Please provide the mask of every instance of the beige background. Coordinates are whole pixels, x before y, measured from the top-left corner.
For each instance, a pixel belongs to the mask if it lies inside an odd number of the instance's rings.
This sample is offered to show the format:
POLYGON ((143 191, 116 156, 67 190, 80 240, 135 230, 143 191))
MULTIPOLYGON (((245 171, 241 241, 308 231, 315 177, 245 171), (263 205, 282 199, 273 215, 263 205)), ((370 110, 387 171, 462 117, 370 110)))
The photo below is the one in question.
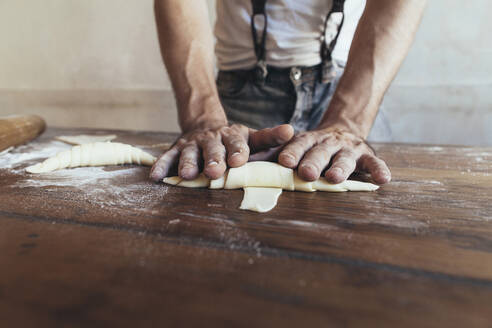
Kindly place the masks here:
MULTIPOLYGON (((160 59, 153 16, 153 0, 130 0, 126 1, 106 0, 46 0, 42 1, 4 0, 0 2, 0 115, 28 112, 37 113, 45 117, 50 125, 63 126, 82 126, 177 131, 175 107, 168 79, 160 59)), ((416 41, 395 82, 388 93, 384 105, 390 119, 395 141, 458 144, 492 144, 492 60, 492 45, 488 32, 492 30, 492 21, 488 16, 492 9, 492 2, 481 0, 460 1, 456 0, 431 0, 416 41)), ((212 9, 214 2, 208 1, 212 9)))

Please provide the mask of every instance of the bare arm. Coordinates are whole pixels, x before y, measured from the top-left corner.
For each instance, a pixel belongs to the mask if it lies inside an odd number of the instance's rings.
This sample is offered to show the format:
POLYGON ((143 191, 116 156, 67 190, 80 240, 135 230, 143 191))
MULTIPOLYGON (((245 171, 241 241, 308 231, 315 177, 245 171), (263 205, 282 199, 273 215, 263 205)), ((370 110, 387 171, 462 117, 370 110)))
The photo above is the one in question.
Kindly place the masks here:
POLYGON ((299 173, 305 180, 313 180, 319 177, 324 168, 331 164, 325 175, 328 180, 335 183, 342 182, 355 170, 369 172, 375 181, 382 184, 390 181, 391 175, 385 163, 377 157, 364 141, 368 135, 385 92, 394 78, 412 43, 426 4, 426 0, 367 0, 366 7, 355 34, 345 71, 326 113, 317 129, 296 136, 279 155, 279 162, 285 166, 294 168, 299 165, 299 173))
POLYGON ((162 56, 172 83, 177 102, 180 126, 184 133, 199 127, 218 127, 227 124, 227 119, 218 97, 214 74, 213 38, 208 16, 208 10, 205 0, 176 0, 170 1, 156 0, 155 5, 155 13, 162 56))
POLYGON ((352 43, 346 68, 320 127, 329 126, 337 126, 364 138, 368 136, 384 94, 395 76, 409 50, 420 22, 427 0, 368 0, 365 11, 361 18, 352 43))
POLYGON ((171 80, 177 103, 180 128, 183 133, 173 146, 161 156, 152 168, 150 177, 157 181, 168 175, 172 167, 178 164, 178 174, 185 179, 197 178, 201 165, 206 176, 212 179, 222 176, 228 166, 235 167, 240 166, 247 162, 249 154, 280 145, 291 139, 293 135, 292 127, 285 125, 270 129, 255 131, 243 125, 228 125, 227 119, 219 98, 215 82, 214 71, 213 36, 208 18, 208 9, 204 0, 155 0, 155 14, 162 56, 171 80))

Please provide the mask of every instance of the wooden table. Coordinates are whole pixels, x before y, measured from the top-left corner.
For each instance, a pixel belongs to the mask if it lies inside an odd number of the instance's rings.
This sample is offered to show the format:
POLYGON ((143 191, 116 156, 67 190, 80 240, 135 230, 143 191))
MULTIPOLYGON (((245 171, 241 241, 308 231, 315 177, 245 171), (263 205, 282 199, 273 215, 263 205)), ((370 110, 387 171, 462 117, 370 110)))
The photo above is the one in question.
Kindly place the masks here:
MULTIPOLYGON (((53 177, 28 175, 22 169, 40 158, 20 162, 0 170, 0 327, 190 327, 194 326, 237 327, 492 327, 492 317, 492 148, 380 144, 374 146, 392 169, 394 182, 373 193, 318 193, 284 192, 275 210, 264 214, 238 210, 243 191, 188 189, 152 183, 147 179, 149 168, 129 166, 66 170, 53 177)), ((174 140, 175 135, 117 131, 118 141, 143 146, 174 140)), ((61 134, 96 131, 51 129, 36 141, 13 151, 8 156, 37 152, 53 144, 52 137, 61 134)), ((160 148, 146 148, 158 156, 160 148)))

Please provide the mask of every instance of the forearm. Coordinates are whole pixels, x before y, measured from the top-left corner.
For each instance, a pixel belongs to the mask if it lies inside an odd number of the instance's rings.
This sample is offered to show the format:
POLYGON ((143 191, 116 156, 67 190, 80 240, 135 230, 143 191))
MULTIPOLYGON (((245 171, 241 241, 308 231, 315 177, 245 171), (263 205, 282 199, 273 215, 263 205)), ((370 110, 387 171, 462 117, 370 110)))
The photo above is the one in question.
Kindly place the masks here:
POLYGON ((219 99, 215 83, 214 73, 213 38, 211 29, 208 19, 206 2, 202 0, 155 0, 155 11, 157 27, 162 56, 173 86, 178 108, 179 123, 183 132, 198 128, 214 128, 228 123, 219 99))
POLYGON ((426 0, 368 0, 365 9, 355 33, 344 74, 340 80, 339 84, 327 111, 320 124, 320 128, 332 127, 351 132, 365 139, 369 133, 381 102, 385 93, 407 54, 419 24, 426 4, 426 0))

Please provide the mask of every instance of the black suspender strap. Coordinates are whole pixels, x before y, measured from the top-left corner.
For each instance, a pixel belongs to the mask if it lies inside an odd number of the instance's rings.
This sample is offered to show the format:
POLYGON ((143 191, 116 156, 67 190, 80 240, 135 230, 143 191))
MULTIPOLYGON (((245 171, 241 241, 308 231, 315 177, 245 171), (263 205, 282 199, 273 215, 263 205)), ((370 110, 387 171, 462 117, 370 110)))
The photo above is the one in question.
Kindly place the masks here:
POLYGON ((322 62, 326 62, 331 61, 332 57, 331 57, 344 22, 344 4, 345 0, 333 0, 333 5, 331 10, 326 17, 324 25, 324 29, 322 37, 320 56, 321 55, 322 62), (332 29, 336 29, 336 35, 330 35, 331 40, 326 40, 327 34, 329 28, 332 29), (330 41, 329 45, 326 44, 330 41))
POLYGON ((266 0, 252 0, 253 12, 251 18, 251 28, 254 45, 255 52, 258 62, 264 61, 265 57, 265 48, 267 25, 267 17, 265 12, 266 0), (258 37, 255 18, 258 16, 263 16, 264 24, 262 34, 259 40, 258 37))
POLYGON ((254 46, 255 54, 257 59, 257 63, 256 76, 259 81, 264 81, 268 73, 265 61, 266 44, 267 22, 267 16, 265 11, 266 1, 268 0, 252 0, 252 6, 253 10, 251 18, 251 29, 254 46), (263 16, 263 29, 260 38, 260 40, 257 31, 256 20, 258 16, 263 16))
MULTIPOLYGON (((265 10, 267 0, 251 0, 252 4, 251 29, 254 46, 254 49, 257 60, 257 75, 260 77, 265 78, 268 72, 267 71, 265 60, 266 46, 267 22, 267 16, 265 10), (257 32, 256 20, 258 16, 263 16, 263 29, 260 37, 257 32)), ((324 24, 324 28, 321 40, 321 45, 320 54, 323 65, 326 68, 332 67, 332 53, 334 49, 344 21, 344 4, 345 0, 333 0, 332 8, 326 17, 324 24)))

